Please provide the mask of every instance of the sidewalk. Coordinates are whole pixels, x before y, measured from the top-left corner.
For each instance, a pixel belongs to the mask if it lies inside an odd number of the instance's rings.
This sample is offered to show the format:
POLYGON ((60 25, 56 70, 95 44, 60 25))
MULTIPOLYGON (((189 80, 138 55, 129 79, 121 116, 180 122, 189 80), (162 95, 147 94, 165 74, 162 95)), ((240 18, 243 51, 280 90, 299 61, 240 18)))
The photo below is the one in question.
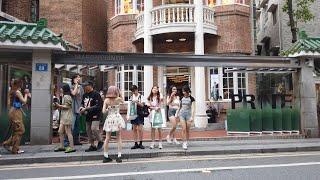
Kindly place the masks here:
MULTIPOLYGON (((145 142, 146 150, 131 150, 132 143, 124 143, 122 153, 124 159, 147 158, 170 156, 181 156, 204 155, 232 154, 255 153, 291 152, 302 151, 320 151, 320 139, 287 139, 288 137, 284 137, 285 139, 262 139, 265 137, 260 137, 260 139, 253 140, 248 138, 243 140, 232 140, 224 141, 218 140, 196 141, 191 141, 187 151, 183 150, 180 145, 174 145, 163 142, 164 149, 161 150, 157 148, 152 150, 147 147, 151 143, 145 142)), ((2 155, 0 158, 0 165, 24 164, 39 163, 67 162, 78 161, 85 161, 102 160, 102 150, 99 152, 93 152, 87 153, 83 151, 89 146, 87 145, 76 146, 77 152, 70 154, 66 154, 62 152, 53 152, 55 145, 33 146, 23 146, 22 148, 25 152, 24 154, 14 155, 8 154, 1 146, 0 151, 2 155)), ((110 143, 110 153, 112 158, 117 152, 116 143, 110 143)))

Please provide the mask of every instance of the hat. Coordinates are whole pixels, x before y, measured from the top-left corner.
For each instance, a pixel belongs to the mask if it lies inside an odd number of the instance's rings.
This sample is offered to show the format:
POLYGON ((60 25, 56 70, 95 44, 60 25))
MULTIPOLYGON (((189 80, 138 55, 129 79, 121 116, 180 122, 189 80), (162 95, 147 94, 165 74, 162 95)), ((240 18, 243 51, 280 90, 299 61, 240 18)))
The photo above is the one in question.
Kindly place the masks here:
POLYGON ((83 87, 88 86, 92 86, 93 88, 93 82, 91 81, 87 81, 83 83, 83 87))

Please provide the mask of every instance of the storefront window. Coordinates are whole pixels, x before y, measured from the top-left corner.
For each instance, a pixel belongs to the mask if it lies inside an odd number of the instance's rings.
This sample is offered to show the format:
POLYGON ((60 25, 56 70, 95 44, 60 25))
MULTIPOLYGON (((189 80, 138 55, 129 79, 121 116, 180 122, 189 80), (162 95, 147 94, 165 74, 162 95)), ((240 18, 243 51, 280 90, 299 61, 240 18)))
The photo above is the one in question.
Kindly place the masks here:
POLYGON ((117 76, 116 83, 117 87, 121 90, 122 96, 123 96, 125 101, 128 101, 131 95, 131 93, 130 89, 133 85, 137 85, 139 87, 139 91, 142 95, 143 93, 143 89, 144 77, 143 66, 139 66, 123 65, 124 66, 119 66, 117 69, 117 76))
POLYGON ((247 91, 247 77, 246 73, 239 73, 227 72, 225 71, 229 68, 214 67, 209 69, 209 85, 210 83, 209 90, 210 94, 209 95, 210 99, 215 100, 228 100, 230 99, 232 94, 239 94, 244 92, 245 94, 247 91))

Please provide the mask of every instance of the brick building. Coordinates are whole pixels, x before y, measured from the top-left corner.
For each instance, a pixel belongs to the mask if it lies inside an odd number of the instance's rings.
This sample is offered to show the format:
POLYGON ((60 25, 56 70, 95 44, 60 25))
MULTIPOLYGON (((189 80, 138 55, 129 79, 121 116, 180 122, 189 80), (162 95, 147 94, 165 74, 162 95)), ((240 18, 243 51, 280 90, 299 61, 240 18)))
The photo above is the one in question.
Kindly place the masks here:
POLYGON ((13 21, 36 22, 38 20, 39 16, 39 0, 0 0, 0 20, 13 21))
MULTIPOLYGON (((252 52, 252 41, 250 1, 240 0, 157 0, 150 1, 135 0, 112 0, 107 2, 108 6, 107 14, 108 34, 108 40, 107 51, 112 52, 162 53, 175 53, 225 55, 250 55, 252 52)), ((204 102, 210 100, 218 100, 221 95, 220 101, 225 102, 230 102, 230 94, 235 94, 244 92, 254 94, 256 89, 255 76, 243 73, 226 73, 226 68, 222 67, 189 68, 185 67, 156 67, 124 65, 108 71, 108 80, 110 85, 115 84, 121 89, 126 100, 128 100, 130 93, 129 89, 131 85, 136 84, 139 86, 141 92, 148 94, 152 85, 158 85, 164 94, 170 86, 175 85, 180 89, 184 85, 191 85, 194 95, 198 101, 197 108, 197 114, 200 116, 205 114, 204 102)), ((224 103, 227 109, 228 103, 224 103)))
MULTIPOLYGON (((63 38, 82 50, 85 51, 105 51, 107 44, 107 25, 106 21, 107 17, 107 5, 105 0, 46 0, 40 2, 40 12, 39 17, 48 19, 48 27, 57 33, 61 33, 63 38)), ((84 65, 56 65, 55 84, 59 86, 63 82, 70 81, 69 77, 74 73, 80 73, 84 75, 84 80, 89 79, 95 81, 98 88, 105 86, 104 79, 105 73, 101 72, 98 66, 91 67, 84 65)))
POLYGON ((48 19, 48 27, 57 33, 62 33, 64 38, 68 41, 78 46, 81 46, 83 50, 88 51, 101 51, 105 50, 107 45, 106 36, 106 14, 107 6, 105 0, 95 0, 91 1, 85 0, 46 0, 40 2, 40 17, 48 19))
MULTIPOLYGON (((288 25, 289 17, 282 9, 286 2, 282 0, 255 0, 258 8, 257 15, 257 44, 261 50, 258 54, 264 55, 268 55, 275 56, 279 55, 279 52, 289 49, 292 45, 292 36, 290 28, 288 25)), ((316 17, 308 23, 303 23, 299 22, 297 25, 298 29, 305 31, 309 36, 316 37, 320 37, 320 23, 318 19, 320 18, 320 14, 319 10, 320 6, 320 1, 316 1, 309 7, 312 14, 316 17)), ((294 9, 296 1, 293 1, 294 9)))

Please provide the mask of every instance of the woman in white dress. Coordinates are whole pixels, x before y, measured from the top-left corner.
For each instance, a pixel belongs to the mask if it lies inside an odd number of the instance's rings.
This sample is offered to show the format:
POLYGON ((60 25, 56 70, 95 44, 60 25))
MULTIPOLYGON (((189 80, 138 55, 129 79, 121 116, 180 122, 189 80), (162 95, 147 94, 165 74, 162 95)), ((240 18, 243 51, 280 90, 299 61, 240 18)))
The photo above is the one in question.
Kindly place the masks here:
POLYGON ((122 143, 121 132, 122 128, 125 128, 125 122, 120 113, 120 105, 124 103, 123 99, 121 98, 119 89, 115 86, 110 86, 107 91, 106 98, 104 101, 102 112, 107 113, 107 117, 104 124, 103 130, 106 131, 106 138, 104 144, 104 158, 103 163, 112 162, 112 159, 109 157, 108 152, 109 146, 109 142, 111 138, 111 133, 113 132, 117 132, 118 154, 117 159, 116 157, 116 162, 121 163, 122 161, 121 157, 122 143))

